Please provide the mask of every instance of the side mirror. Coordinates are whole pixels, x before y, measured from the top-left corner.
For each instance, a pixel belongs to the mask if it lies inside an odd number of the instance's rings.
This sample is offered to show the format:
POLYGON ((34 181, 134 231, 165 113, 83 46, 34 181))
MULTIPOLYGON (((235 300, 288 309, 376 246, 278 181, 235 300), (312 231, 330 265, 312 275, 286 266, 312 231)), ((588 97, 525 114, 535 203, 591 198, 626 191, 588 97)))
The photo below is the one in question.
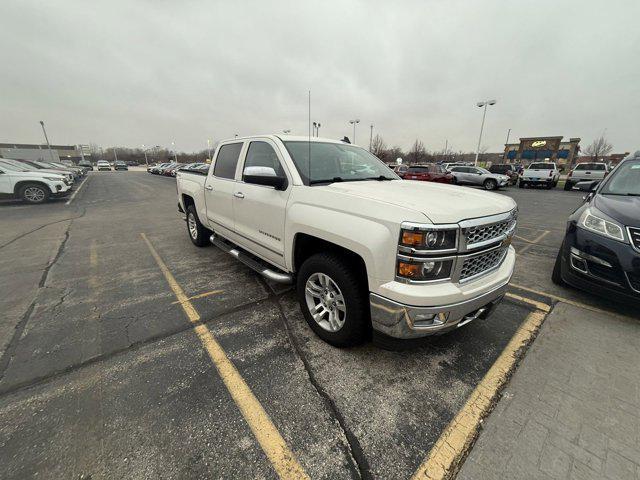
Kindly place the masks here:
POLYGON ((286 190, 288 183, 286 177, 278 177, 273 167, 251 166, 245 168, 243 174, 243 181, 247 183, 273 187, 277 190, 286 190))

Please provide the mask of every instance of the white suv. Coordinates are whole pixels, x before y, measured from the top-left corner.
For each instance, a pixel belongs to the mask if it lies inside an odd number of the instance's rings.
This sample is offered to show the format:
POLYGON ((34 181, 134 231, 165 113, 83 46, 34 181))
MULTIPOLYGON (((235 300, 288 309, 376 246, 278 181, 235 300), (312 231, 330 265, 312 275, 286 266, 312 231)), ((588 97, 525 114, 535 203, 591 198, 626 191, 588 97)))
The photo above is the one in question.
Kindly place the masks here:
POLYGON ((67 195, 71 189, 70 181, 62 174, 48 173, 41 173, 37 171, 31 171, 25 168, 17 167, 0 159, 0 196, 12 198, 19 198, 28 203, 43 203, 52 197, 57 197, 67 195))

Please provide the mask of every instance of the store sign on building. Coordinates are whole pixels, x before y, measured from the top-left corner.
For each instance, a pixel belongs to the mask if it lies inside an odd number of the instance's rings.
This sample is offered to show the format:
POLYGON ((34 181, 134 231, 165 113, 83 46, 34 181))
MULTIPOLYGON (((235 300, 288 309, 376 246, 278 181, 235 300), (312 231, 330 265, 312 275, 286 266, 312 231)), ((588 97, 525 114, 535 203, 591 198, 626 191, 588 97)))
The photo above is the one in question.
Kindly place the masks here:
POLYGON ((531 143, 531 147, 536 148, 545 146, 547 142, 544 140, 537 140, 539 141, 534 141, 531 143))

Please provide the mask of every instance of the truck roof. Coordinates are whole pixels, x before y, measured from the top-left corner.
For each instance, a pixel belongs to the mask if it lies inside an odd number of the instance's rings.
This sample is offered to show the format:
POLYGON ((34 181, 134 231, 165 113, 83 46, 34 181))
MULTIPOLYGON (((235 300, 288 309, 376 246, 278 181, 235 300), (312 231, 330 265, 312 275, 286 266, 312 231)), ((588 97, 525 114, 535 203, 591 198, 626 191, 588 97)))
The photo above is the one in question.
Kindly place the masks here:
POLYGON ((219 142, 226 142, 242 140, 248 140, 258 138, 280 139, 282 141, 296 141, 305 142, 309 141, 313 143, 327 143, 346 144, 340 140, 318 137, 310 137, 301 135, 269 134, 264 134, 262 135, 253 135, 241 137, 237 137, 224 139, 219 142))

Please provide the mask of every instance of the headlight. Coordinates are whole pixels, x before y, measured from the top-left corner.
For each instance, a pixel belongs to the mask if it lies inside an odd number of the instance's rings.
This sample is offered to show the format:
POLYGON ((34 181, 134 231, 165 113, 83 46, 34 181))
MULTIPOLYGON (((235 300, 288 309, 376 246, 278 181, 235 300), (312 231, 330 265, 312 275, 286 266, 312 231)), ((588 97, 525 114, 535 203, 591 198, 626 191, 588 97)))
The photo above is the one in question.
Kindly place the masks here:
POLYGON ((399 259, 397 266, 397 276, 416 281, 428 281, 445 279, 450 277, 453 260, 445 260, 431 259, 417 262, 399 259))
POLYGON ((603 218, 604 214, 593 208, 586 208, 578 220, 578 225, 588 230, 619 241, 625 242, 624 230, 622 226, 612 220, 603 218))
POLYGON ((46 177, 45 175, 44 179, 51 181, 63 181, 62 178, 63 177, 46 177))
POLYGON ((401 232, 400 245, 408 247, 412 247, 419 250, 439 250, 454 249, 456 246, 456 238, 457 230, 453 229, 449 230, 421 230, 415 229, 411 230, 403 229, 401 232))

